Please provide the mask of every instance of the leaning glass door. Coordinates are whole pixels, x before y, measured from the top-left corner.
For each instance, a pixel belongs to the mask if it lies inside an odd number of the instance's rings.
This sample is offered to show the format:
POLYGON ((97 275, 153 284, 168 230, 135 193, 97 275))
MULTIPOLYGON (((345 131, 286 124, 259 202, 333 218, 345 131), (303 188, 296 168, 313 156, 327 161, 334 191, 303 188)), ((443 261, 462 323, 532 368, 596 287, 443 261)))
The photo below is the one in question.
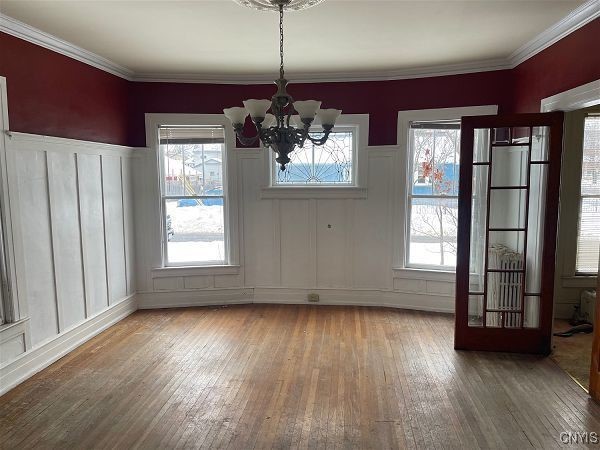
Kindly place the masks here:
POLYGON ((550 348, 555 246, 562 139, 562 113, 487 116, 463 118, 462 126, 457 273, 456 324, 455 348, 470 349, 548 353, 550 348))

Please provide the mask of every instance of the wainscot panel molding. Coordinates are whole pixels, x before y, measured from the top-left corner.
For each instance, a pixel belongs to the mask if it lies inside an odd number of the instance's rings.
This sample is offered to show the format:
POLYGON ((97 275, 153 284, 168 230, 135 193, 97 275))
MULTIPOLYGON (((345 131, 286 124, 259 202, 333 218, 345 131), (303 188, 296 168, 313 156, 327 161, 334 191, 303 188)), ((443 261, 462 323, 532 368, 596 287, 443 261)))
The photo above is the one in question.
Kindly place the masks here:
MULTIPOLYGON (((299 196, 294 189, 265 189, 269 179, 271 152, 258 149, 235 149, 231 154, 237 174, 238 201, 233 205, 238 215, 239 264, 230 266, 145 268, 138 264, 138 302, 140 308, 160 308, 260 302, 306 303, 308 293, 320 293, 320 304, 374 305, 445 312, 454 311, 454 273, 413 270, 393 270, 395 233, 404 228, 404 218, 397 207, 406 191, 398 187, 404 183, 405 159, 400 153, 400 146, 366 147, 356 150, 364 155, 365 186, 361 189, 366 195, 357 197, 342 195, 337 199, 337 189, 332 189, 333 195, 313 196, 313 191, 325 193, 329 188, 303 189, 299 196), (277 190, 278 195, 268 195, 277 190)), ((155 173, 153 151, 147 150, 144 158, 134 159, 139 186, 136 214, 138 260, 159 251, 160 238, 152 221, 159 221, 149 185, 159 183, 148 174, 155 173)))
POLYGON ((6 141, 7 177, 14 245, 14 261, 20 301, 27 305, 7 330, 21 330, 20 334, 5 339, 4 325, 0 331, 0 347, 2 351, 2 390, 14 385, 52 362, 108 326, 136 309, 134 296, 133 197, 131 163, 137 153, 133 148, 61 138, 9 132, 6 141))
POLYGON ((27 351, 30 347, 28 327, 29 325, 29 319, 25 318, 15 322, 0 325, 0 367, 1 367, 27 351))
POLYGON ((138 309, 135 296, 129 296, 105 310, 89 318, 85 321, 49 339, 11 361, 0 365, 0 396, 33 375, 48 366, 101 332, 129 315, 138 309))

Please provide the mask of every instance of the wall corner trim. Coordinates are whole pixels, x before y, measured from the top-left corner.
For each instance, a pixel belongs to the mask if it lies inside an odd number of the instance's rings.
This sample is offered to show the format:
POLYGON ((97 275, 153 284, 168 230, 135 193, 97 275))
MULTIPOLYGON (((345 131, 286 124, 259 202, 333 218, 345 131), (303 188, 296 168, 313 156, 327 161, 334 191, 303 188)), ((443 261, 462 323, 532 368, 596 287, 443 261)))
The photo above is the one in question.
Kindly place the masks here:
POLYGON ((0 396, 67 354, 98 334, 137 310, 137 300, 135 294, 127 297, 91 318, 23 354, 14 360, 0 368, 0 396))

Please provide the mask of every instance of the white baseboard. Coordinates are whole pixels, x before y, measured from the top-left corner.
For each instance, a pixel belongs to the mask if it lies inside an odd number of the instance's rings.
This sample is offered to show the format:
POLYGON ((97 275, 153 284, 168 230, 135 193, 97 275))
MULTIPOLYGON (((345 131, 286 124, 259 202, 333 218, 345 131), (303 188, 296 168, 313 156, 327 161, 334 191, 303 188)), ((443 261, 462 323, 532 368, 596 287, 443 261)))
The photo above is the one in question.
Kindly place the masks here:
POLYGON ((213 289, 178 291, 167 291, 141 292, 136 294, 138 309, 155 309, 218 305, 252 303, 253 301, 253 289, 243 288, 225 288, 221 289, 213 289))
POLYGON ((104 330, 137 310, 136 295, 131 295, 113 305, 108 309, 88 319, 84 322, 72 328, 41 344, 0 368, 0 396, 14 387, 48 366, 104 330))
POLYGON ((387 307, 450 313, 454 312, 454 300, 453 296, 366 289, 313 289, 269 287, 249 288, 209 289, 204 290, 186 291, 145 292, 137 294, 139 309, 169 308, 233 304, 254 303, 308 304, 307 297, 308 293, 317 293, 321 296, 318 304, 331 305, 382 306, 387 307))
POLYGON ((300 288, 256 287, 254 291, 254 303, 308 304, 307 297, 309 293, 317 293, 321 297, 319 302, 309 304, 322 305, 340 305, 373 306, 391 307, 395 308, 450 313, 454 312, 454 296, 413 293, 407 293, 394 291, 367 289, 306 289, 300 288))

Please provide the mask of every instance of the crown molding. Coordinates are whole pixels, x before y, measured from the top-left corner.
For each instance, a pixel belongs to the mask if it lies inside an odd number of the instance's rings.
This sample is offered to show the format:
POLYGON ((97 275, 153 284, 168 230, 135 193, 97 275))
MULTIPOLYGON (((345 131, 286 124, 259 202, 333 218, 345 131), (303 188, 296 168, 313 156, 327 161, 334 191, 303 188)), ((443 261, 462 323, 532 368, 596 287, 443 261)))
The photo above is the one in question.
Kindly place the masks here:
POLYGON ((45 32, 3 14, 0 14, 0 31, 56 52, 94 67, 109 73, 128 80, 132 79, 134 72, 105 58, 45 32))
MULTIPOLYGON (((443 76, 512 69, 593 20, 600 17, 600 0, 589 0, 573 11, 567 16, 512 53, 510 57, 463 63, 394 70, 308 73, 289 74, 294 83, 384 81, 443 76)), ((94 53, 51 35, 8 16, 0 13, 0 31, 14 36, 64 55, 130 81, 145 82, 195 83, 218 84, 271 84, 276 74, 245 75, 217 74, 137 73, 94 53)))
MULTIPOLYGON (((385 81, 443 76, 509 69, 512 68, 505 59, 488 60, 457 64, 441 65, 406 69, 373 71, 345 72, 297 73, 286 71, 291 83, 355 82, 360 81, 385 81)), ((190 74, 154 73, 136 74, 131 80, 138 82, 165 82, 188 83, 237 84, 272 84, 277 75, 273 73, 258 75, 246 75, 216 74, 191 76, 190 74)))
POLYGON ((522 46, 510 55, 508 59, 513 68, 539 53, 552 45, 561 39, 587 24, 600 16, 600 0, 589 0, 573 11, 568 15, 538 35, 530 41, 522 46))

